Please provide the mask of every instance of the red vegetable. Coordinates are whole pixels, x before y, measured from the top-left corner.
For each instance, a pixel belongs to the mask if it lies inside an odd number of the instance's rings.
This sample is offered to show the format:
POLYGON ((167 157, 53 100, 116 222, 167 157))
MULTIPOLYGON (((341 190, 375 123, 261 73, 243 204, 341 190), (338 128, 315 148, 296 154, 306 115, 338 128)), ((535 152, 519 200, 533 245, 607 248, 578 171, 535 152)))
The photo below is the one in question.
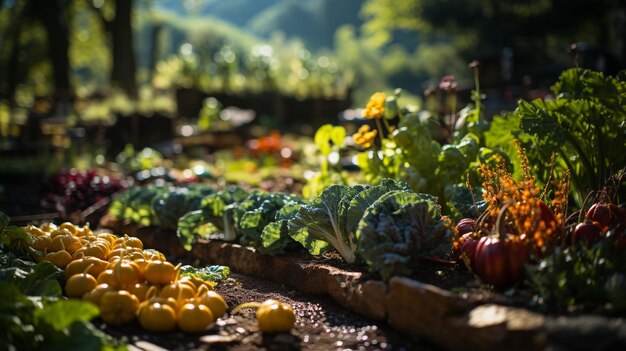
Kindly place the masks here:
POLYGON ((476 231, 476 220, 471 218, 464 218, 460 220, 456 226, 456 232, 458 236, 461 236, 467 233, 470 233, 476 231))
POLYGON ((576 245, 581 242, 588 246, 590 246, 598 242, 602 238, 603 229, 599 223, 595 221, 586 220, 588 221, 580 223, 576 226, 572 236, 572 244, 576 245))
POLYGON ((598 222, 604 232, 620 223, 622 220, 621 209, 613 204, 599 203, 595 203, 588 211, 585 217, 589 220, 598 222))
POLYGON ((527 245, 517 237, 513 235, 508 235, 503 238, 499 237, 484 237, 480 239, 476 247, 473 266, 477 275, 485 282, 499 288, 509 287, 521 281, 524 275, 524 264, 529 261, 529 257, 527 245))
POLYGON ((504 288, 509 287, 521 281, 524 275, 524 264, 530 260, 527 244, 522 237, 505 233, 504 226, 502 220, 506 211, 508 206, 506 206, 500 211, 495 228, 497 232, 495 236, 482 237, 478 242, 474 254, 474 258, 472 266, 476 274, 486 283, 493 285, 497 288, 504 288))
POLYGON ((476 249, 478 242, 478 240, 474 239, 472 235, 472 233, 467 233, 463 235, 463 243, 461 247, 461 252, 466 255, 469 260, 472 270, 474 269, 473 265, 476 249))

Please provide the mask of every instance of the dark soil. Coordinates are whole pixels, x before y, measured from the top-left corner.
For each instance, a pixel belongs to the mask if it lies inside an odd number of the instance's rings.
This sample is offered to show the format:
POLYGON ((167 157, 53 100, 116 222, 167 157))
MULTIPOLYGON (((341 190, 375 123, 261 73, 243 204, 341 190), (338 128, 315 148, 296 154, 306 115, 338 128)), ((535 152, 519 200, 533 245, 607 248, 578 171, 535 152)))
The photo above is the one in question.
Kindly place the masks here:
POLYGON ((416 341, 403 334, 392 329, 384 323, 370 321, 344 309, 329 298, 323 296, 302 294, 276 283, 233 273, 230 278, 219 284, 216 289, 226 300, 230 310, 241 303, 255 301, 261 302, 267 299, 275 299, 292 306, 297 316, 296 326, 290 333, 264 334, 259 332, 253 310, 245 310, 234 316, 227 315, 219 319, 213 327, 203 334, 190 335, 179 332, 160 334, 146 333, 136 322, 122 328, 112 328, 100 323, 100 327, 109 334, 117 338, 125 339, 130 344, 144 350, 157 350, 156 346, 170 350, 360 350, 441 350, 425 341, 416 341))

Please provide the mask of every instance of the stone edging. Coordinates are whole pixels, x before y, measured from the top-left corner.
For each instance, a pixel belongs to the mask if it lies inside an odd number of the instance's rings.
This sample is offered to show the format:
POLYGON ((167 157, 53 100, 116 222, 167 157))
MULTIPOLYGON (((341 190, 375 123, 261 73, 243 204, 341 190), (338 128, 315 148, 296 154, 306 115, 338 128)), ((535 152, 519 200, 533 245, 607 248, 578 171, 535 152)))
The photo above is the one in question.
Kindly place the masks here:
POLYGON ((525 309, 489 304, 475 306, 455 294, 432 285, 402 277, 392 278, 388 284, 381 281, 365 279, 361 273, 342 270, 332 266, 313 263, 286 256, 269 256, 258 253, 254 249, 235 244, 201 240, 195 244, 190 252, 184 250, 177 238, 172 232, 153 227, 141 227, 134 225, 125 225, 105 217, 101 222, 101 227, 139 237, 149 247, 174 256, 190 256, 205 264, 217 264, 229 266, 233 271, 282 283, 304 293, 328 294, 339 304, 352 311, 374 320, 384 321, 413 337, 426 339, 449 350, 591 350, 626 349, 626 322, 622 319, 593 316, 569 317, 549 317, 525 309))

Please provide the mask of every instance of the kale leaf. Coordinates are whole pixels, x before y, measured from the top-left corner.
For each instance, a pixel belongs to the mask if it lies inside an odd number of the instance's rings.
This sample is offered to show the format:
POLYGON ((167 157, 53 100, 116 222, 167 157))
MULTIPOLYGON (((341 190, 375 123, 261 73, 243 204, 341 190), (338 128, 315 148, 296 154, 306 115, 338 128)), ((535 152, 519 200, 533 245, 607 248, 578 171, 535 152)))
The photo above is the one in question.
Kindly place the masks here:
POLYGON ((420 194, 407 191, 394 191, 387 194, 377 201, 369 208, 360 222, 357 230, 358 246, 358 252, 365 261, 371 271, 380 273, 383 279, 387 280, 396 275, 407 275, 411 273, 411 263, 420 256, 444 254, 450 250, 452 231, 446 226, 434 197, 426 194, 420 194))

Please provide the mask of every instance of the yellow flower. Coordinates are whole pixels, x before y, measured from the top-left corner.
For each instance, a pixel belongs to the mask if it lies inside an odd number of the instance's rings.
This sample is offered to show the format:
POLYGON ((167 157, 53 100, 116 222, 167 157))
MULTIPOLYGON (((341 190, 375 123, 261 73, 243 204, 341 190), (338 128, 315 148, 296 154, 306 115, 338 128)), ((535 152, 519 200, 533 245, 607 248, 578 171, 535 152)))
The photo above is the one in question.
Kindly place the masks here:
POLYGON ((380 118, 383 114, 385 110, 385 101, 386 97, 385 93, 381 92, 377 92, 371 96, 369 101, 365 109, 364 113, 364 117, 372 119, 375 118, 380 118))
POLYGON ((377 130, 369 130, 371 129, 369 125, 366 124, 361 126, 357 132, 353 135, 353 139, 355 143, 365 148, 370 148, 373 144, 373 142, 377 135, 377 130))

